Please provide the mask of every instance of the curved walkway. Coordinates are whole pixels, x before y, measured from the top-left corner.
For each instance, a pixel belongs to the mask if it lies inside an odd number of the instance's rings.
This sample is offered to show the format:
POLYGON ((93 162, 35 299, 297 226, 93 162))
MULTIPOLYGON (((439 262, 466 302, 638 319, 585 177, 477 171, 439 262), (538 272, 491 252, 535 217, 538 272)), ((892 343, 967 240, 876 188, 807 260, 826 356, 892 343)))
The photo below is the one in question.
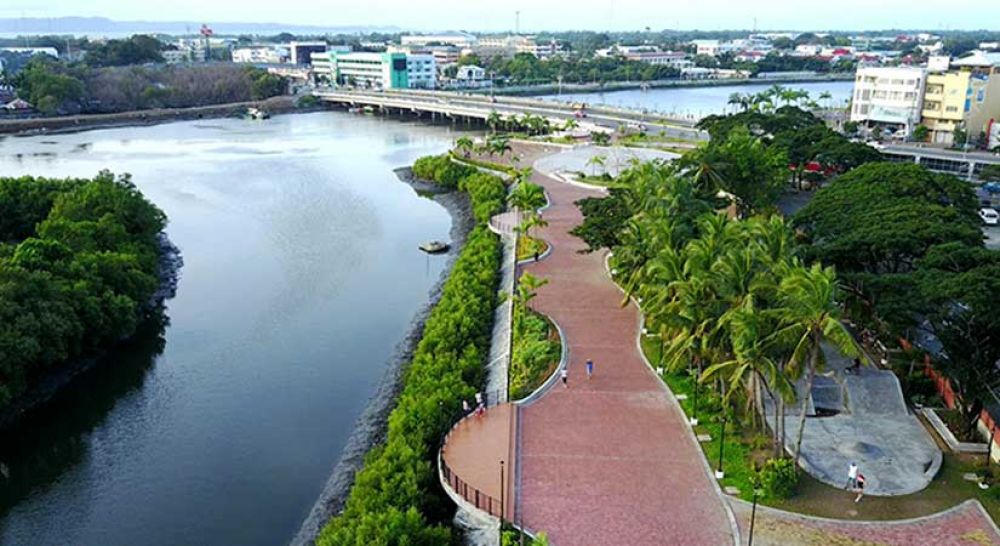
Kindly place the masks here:
MULTIPOLYGON (((805 516, 758 505, 755 519, 753 544, 761 546, 823 546, 832 545, 855 546, 908 546, 923 545, 946 546, 979 546, 1000 545, 1000 533, 978 501, 969 500, 951 509, 924 517, 905 520, 868 522, 860 521, 847 521, 805 516)), ((730 499, 743 536, 748 537, 752 506, 745 501, 730 499)))
MULTIPOLYGON (((553 250, 544 260, 521 267, 551 281, 539 290, 532 306, 558 323, 568 350, 569 386, 557 383, 533 402, 493 407, 480 419, 468 419, 450 439, 443 454, 485 493, 515 497, 514 514, 505 502, 506 517, 528 531, 545 532, 555 546, 624 545, 728 545, 749 539, 750 504, 722 495, 675 399, 644 362, 636 343, 641 316, 632 303, 622 308, 622 294, 605 272, 603 253, 579 254, 584 243, 567 232, 583 220, 574 202, 584 197, 602 195, 599 190, 570 185, 536 172, 532 180, 544 186, 551 204, 544 214, 550 225, 539 232, 553 250), (514 476, 505 475, 501 486, 497 465, 505 453, 514 464, 514 476), (588 358, 595 361, 595 376, 588 380, 583 366, 588 358)), ((844 521, 811 517, 758 506, 753 544, 794 546, 992 545, 1000 546, 1000 532, 978 502, 968 501, 952 509, 926 517, 899 521, 844 521)), ((539 146, 520 154, 524 165, 551 152, 539 146)), ((551 157, 536 167, 551 168, 551 157)))
POLYGON ((643 361, 636 344, 640 315, 633 305, 621 307, 622 294, 605 272, 602 253, 580 254, 584 243, 567 232, 583 220, 574 201, 600 193, 560 183, 537 172, 532 181, 544 186, 552 204, 544 215, 549 224, 540 234, 554 249, 546 259, 523 269, 550 281, 539 290, 532 306, 560 324, 569 353, 569 387, 557 384, 537 402, 519 408, 517 447, 517 519, 527 530, 544 531, 555 545, 666 544, 730 545, 735 542, 726 509, 678 406, 643 361), (588 381, 583 365, 588 358, 595 362, 595 376, 588 381))

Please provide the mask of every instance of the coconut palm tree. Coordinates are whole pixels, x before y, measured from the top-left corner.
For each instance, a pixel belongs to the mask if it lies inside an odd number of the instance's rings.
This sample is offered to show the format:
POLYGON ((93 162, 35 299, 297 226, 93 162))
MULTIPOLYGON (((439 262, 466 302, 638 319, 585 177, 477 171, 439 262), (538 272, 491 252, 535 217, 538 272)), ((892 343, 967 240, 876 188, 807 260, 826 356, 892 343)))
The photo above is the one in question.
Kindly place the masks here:
POLYGON ((474 142, 471 138, 467 137, 462 137, 456 140, 456 148, 463 153, 464 157, 468 158, 475 146, 474 142))
POLYGON ((832 95, 829 91, 823 91, 818 95, 819 100, 824 101, 825 106, 828 110, 831 107, 832 95))
POLYGON ((503 120, 501 114, 495 110, 491 111, 486 120, 487 125, 491 130, 493 134, 496 134, 497 128, 501 125, 503 120))
POLYGON ((596 176, 596 172, 599 167, 603 173, 605 170, 607 157, 603 155, 594 155, 587 159, 586 165, 593 168, 592 175, 596 176))
POLYGON ((524 211, 534 211, 544 206, 547 201, 543 188, 539 185, 525 181, 520 181, 508 195, 508 203, 512 206, 524 211))
POLYGON ((825 367, 825 358, 821 345, 826 342, 849 358, 859 356, 861 351, 857 343, 842 322, 842 312, 838 303, 838 290, 836 274, 833 268, 815 264, 810 267, 798 266, 791 268, 781 281, 778 290, 782 305, 774 313, 782 326, 775 334, 776 339, 789 341, 792 348, 788 362, 789 371, 796 377, 805 376, 805 385, 800 397, 801 406, 794 454, 796 465, 799 460, 807 410, 815 375, 825 367))

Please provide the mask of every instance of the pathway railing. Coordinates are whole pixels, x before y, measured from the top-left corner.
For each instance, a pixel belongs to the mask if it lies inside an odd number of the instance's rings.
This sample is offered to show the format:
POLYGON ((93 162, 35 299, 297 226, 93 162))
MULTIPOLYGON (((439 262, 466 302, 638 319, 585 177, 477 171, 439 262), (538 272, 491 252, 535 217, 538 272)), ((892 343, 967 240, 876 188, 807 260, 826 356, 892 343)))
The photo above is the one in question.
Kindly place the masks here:
POLYGON ((471 406, 471 410, 458 416, 441 440, 438 452, 440 455, 439 459, 440 473, 445 484, 457 495, 476 508, 502 520, 504 519, 505 503, 471 485, 459 476, 447 463, 445 447, 453 431, 465 420, 479 418, 480 413, 506 402, 506 393, 500 390, 483 393, 481 406, 471 406))

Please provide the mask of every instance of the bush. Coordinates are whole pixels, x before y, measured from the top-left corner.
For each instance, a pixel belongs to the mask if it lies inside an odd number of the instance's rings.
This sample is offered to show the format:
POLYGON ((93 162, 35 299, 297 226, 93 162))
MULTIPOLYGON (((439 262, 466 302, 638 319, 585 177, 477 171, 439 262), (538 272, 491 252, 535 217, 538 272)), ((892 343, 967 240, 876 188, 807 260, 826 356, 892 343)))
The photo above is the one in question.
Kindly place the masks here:
POLYGON ((417 178, 433 182, 450 189, 457 189, 461 180, 479 172, 475 168, 459 164, 451 160, 449 154, 437 156, 428 156, 418 159, 413 166, 413 173, 417 178))
POLYGON ((760 472, 760 482, 764 498, 775 500, 787 499, 794 495, 799 479, 798 470, 791 459, 768 459, 760 472))

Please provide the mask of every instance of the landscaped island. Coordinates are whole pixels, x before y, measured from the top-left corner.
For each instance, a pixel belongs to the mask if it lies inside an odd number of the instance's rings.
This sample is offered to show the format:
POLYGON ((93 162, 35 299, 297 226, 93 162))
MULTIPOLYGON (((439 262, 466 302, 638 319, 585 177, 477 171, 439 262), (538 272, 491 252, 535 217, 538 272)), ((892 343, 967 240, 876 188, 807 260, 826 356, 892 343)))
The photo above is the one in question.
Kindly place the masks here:
POLYGON ((147 312, 166 294, 157 289, 172 282, 176 258, 164 262, 163 256, 175 252, 161 235, 167 221, 165 214, 142 195, 127 176, 103 171, 92 179, 0 178, 0 416, 21 411, 28 405, 21 399, 50 374, 70 362, 95 356, 132 334, 147 312))

